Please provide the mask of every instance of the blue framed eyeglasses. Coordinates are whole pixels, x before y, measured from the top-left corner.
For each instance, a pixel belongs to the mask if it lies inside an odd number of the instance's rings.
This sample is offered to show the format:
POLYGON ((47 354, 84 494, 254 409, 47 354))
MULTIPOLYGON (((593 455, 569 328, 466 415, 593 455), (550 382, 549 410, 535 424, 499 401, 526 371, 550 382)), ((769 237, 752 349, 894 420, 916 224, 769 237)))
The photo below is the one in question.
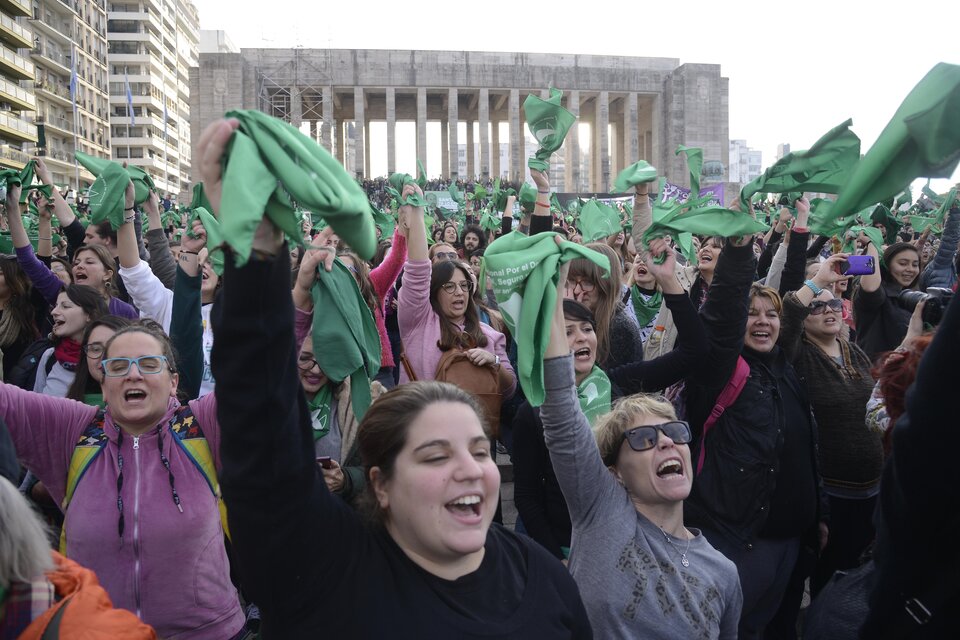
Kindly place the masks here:
POLYGON ((135 363, 141 375, 152 375, 161 373, 164 369, 169 369, 166 357, 161 355, 147 355, 136 358, 125 358, 119 357, 106 359, 101 362, 101 367, 105 375, 109 377, 119 377, 127 375, 131 368, 135 363))

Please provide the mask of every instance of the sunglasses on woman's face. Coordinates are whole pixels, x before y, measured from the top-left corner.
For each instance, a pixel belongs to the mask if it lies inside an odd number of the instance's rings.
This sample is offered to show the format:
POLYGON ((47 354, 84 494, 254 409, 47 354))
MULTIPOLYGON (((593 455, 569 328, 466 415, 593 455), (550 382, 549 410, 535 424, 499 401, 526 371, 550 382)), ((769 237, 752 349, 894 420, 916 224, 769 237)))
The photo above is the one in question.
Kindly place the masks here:
POLYGON ((808 307, 810 315, 820 315, 828 310, 836 312, 840 312, 842 309, 842 299, 838 298, 834 298, 827 301, 818 300, 812 301, 808 307))
POLYGON ((659 434, 662 433, 671 439, 676 444, 689 444, 692 439, 692 434, 688 423, 684 421, 672 421, 661 424, 637 427, 624 431, 623 438, 634 451, 643 452, 656 446, 659 439, 659 434))

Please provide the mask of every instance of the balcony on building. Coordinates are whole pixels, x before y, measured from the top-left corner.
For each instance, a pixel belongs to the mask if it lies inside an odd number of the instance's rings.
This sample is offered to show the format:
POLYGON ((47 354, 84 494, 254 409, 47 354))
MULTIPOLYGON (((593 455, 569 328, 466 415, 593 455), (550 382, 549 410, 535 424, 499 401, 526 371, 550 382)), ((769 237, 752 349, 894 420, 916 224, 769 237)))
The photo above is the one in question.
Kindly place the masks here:
POLYGON ((32 33, 14 20, 11 16, 4 14, 0 14, 0 40, 7 42, 13 49, 24 48, 28 48, 33 46, 33 37, 32 33))
POLYGON ((30 92, 5 78, 0 78, 0 100, 9 103, 12 109, 19 110, 32 111, 36 109, 36 99, 33 93, 30 92))
MULTIPOLYGON (((38 63, 47 68, 67 77, 72 74, 70 57, 56 48, 48 41, 46 42, 37 44, 31 51, 32 58, 38 63)), ((35 41, 40 39, 36 38, 35 41)))
POLYGON ((22 16, 27 17, 32 15, 30 4, 27 0, 0 0, 0 10, 13 16, 22 16))
POLYGON ((75 129, 71 118, 65 114, 56 115, 52 114, 48 116, 38 115, 34 120, 35 124, 41 124, 45 125, 46 130, 64 136, 73 137, 75 129))
POLYGON ((6 143, 0 143, 0 165, 7 168, 23 169, 27 163, 31 158, 29 154, 6 143))
POLYGON ((37 137, 35 125, 23 119, 13 112, 0 112, 0 137, 21 141, 32 142, 37 142, 37 137))
POLYGON ((0 43, 0 75, 4 75, 11 78, 28 80, 34 78, 34 64, 30 61, 10 49, 7 45, 0 43))
POLYGON ((33 28, 35 33, 42 33, 48 37, 55 40, 68 47, 72 45, 74 41, 74 31, 72 19, 67 19, 48 10, 46 11, 36 8, 30 23, 33 28))
POLYGON ((61 106, 72 108, 72 102, 68 86, 64 83, 47 74, 42 74, 34 80, 34 88, 37 95, 61 106))

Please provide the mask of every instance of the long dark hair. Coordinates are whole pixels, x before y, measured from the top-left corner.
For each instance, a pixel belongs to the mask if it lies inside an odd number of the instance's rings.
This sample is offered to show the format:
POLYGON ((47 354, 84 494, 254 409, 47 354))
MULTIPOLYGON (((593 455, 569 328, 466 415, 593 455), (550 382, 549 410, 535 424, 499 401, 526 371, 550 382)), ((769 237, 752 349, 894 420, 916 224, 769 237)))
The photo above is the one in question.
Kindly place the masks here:
POLYGON ((125 318, 113 315, 106 315, 89 323, 85 329, 81 344, 84 356, 76 370, 73 382, 70 386, 65 397, 83 402, 85 394, 95 394, 101 392, 100 384, 90 373, 85 359, 87 346, 92 332, 96 327, 102 326, 117 331, 130 325, 131 321, 125 318))
MULTIPOLYGON (((94 321, 99 319, 109 314, 107 303, 101 294, 93 287, 86 285, 71 284, 65 287, 62 291, 72 303, 80 307, 89 317, 88 326, 94 321)), ((55 337, 54 341, 58 342, 63 338, 55 337)))
MULTIPOLYGON (((917 254, 919 259, 920 253, 913 244, 905 242, 897 242, 887 247, 883 254, 880 266, 882 280, 886 283, 896 283, 889 269, 889 266, 895 257, 901 253, 907 251, 912 251, 917 254)), ((916 289, 923 269, 918 269, 917 275, 914 279, 905 289, 916 289)))
POLYGON ((433 309, 439 318, 441 333, 437 346, 442 351, 447 351, 453 348, 467 349, 487 346, 487 340, 482 331, 477 307, 473 299, 473 289, 470 266, 458 261, 443 261, 433 265, 430 286, 430 301, 433 309), (464 324, 464 328, 462 332, 442 313, 437 299, 441 287, 451 279, 457 270, 461 271, 465 279, 471 283, 471 290, 467 292, 465 296, 466 302, 464 324))
POLYGON ((16 337, 5 344, 0 343, 0 347, 6 347, 19 340, 33 341, 40 335, 37 328, 34 306, 30 302, 31 288, 31 282, 21 268, 15 258, 3 255, 0 259, 0 271, 10 292, 10 297, 3 310, 4 315, 9 314, 11 320, 16 328, 16 337))

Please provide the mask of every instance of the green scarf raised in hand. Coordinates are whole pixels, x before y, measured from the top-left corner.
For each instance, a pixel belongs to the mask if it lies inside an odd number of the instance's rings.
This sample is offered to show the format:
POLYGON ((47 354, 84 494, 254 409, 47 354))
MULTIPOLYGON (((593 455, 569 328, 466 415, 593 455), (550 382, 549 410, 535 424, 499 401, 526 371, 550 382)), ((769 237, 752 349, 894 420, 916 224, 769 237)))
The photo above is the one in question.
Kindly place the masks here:
POLYGON ((549 168, 548 161, 551 155, 561 147, 568 131, 576 121, 576 116, 561 106, 563 92, 558 89, 550 87, 550 97, 545 100, 534 94, 528 95, 523 104, 526 121, 532 134, 540 145, 534 156, 527 161, 530 169, 546 172, 549 168))
MULTIPOLYGON (((531 406, 539 406, 544 400, 543 356, 550 338, 551 325, 555 308, 560 265, 576 258, 587 258, 609 273, 610 264, 606 256, 583 246, 564 241, 561 248, 554 239, 558 234, 552 232, 526 236, 514 231, 498 239, 488 246, 484 254, 485 275, 490 277, 500 311, 518 346, 517 374, 531 406)), ((484 272, 479 280, 484 281, 484 272)))

